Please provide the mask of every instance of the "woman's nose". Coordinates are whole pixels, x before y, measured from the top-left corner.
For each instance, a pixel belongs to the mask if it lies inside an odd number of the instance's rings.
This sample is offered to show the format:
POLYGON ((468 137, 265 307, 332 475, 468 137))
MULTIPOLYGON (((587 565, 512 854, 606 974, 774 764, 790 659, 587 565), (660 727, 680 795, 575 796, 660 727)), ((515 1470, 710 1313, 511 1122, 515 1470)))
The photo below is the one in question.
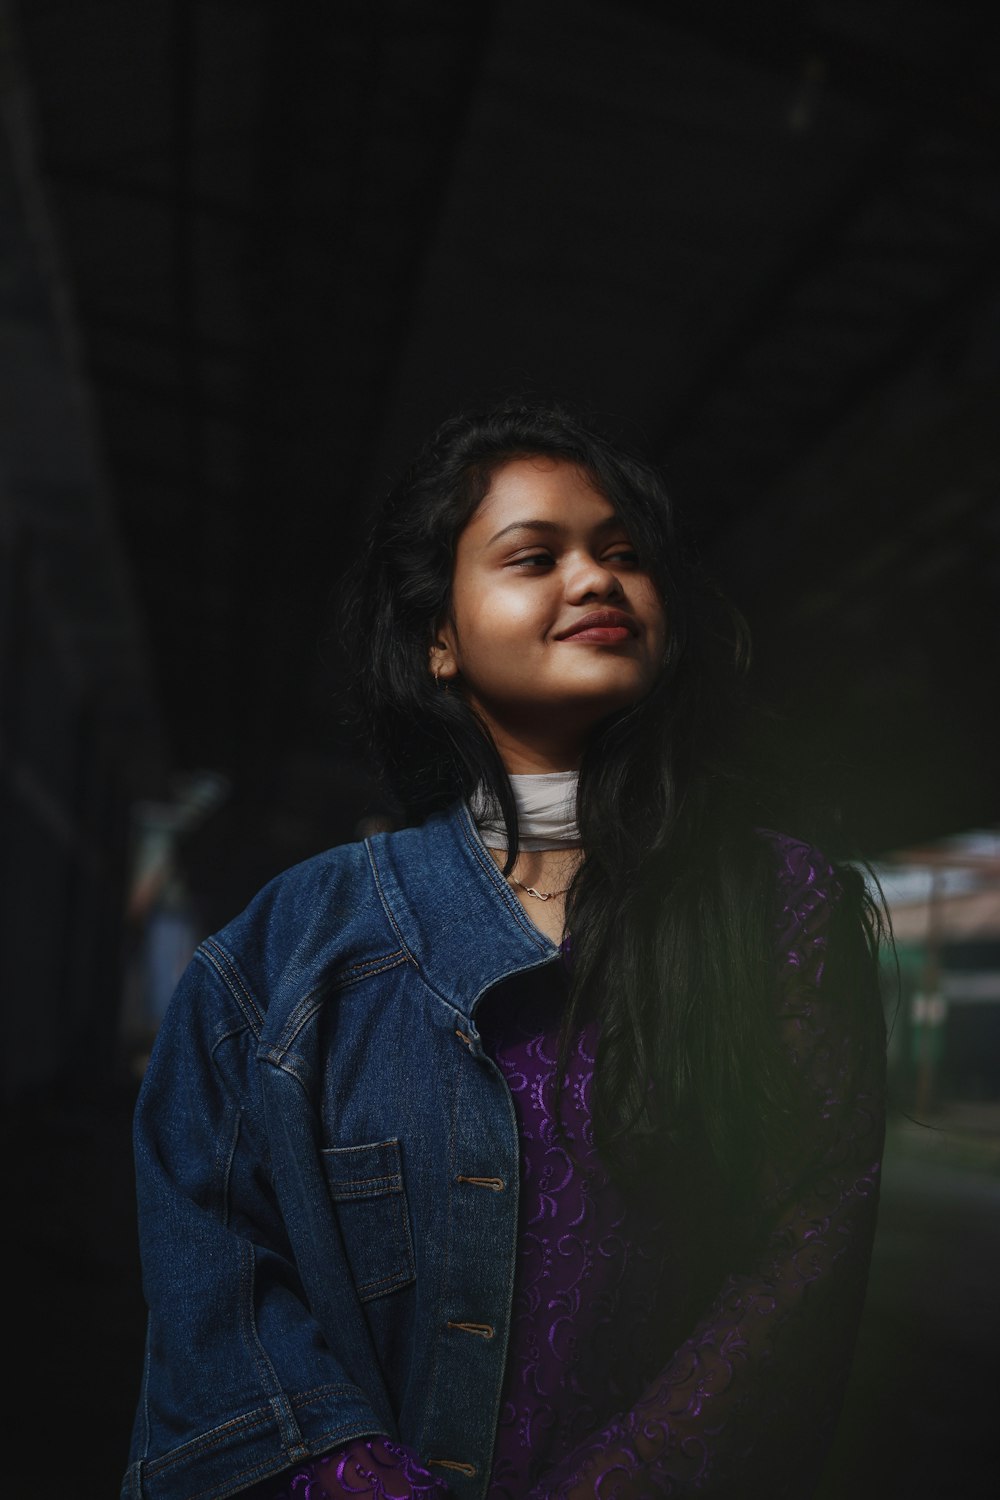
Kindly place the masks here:
POLYGON ((572 602, 581 602, 591 597, 605 599, 620 597, 624 593, 620 580, 615 572, 595 558, 581 558, 577 564, 571 571, 567 586, 567 597, 572 602))

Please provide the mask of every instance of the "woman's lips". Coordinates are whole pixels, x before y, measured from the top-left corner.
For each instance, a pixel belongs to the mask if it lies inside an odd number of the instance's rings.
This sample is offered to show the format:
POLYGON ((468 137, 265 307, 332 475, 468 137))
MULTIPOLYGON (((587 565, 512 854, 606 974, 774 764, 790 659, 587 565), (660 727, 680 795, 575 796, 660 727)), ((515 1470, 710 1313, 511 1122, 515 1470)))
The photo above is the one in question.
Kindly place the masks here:
POLYGON ((637 633, 634 623, 627 615, 615 610, 595 611, 583 617, 573 625, 558 635, 557 639, 565 641, 574 641, 607 644, 616 644, 632 638, 637 633))
POLYGON ((593 626, 572 633, 561 638, 568 641, 608 643, 616 643, 630 639, 633 635, 630 630, 622 626, 593 626))

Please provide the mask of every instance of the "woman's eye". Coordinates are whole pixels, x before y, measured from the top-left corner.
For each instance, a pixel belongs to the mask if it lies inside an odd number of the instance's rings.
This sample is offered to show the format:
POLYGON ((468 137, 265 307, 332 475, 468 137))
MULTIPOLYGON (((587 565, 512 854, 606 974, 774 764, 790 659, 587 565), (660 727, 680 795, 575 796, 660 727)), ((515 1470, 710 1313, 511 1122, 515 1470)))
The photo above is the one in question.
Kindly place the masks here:
POLYGON ((537 568, 552 565, 553 559, 551 555, 545 552, 520 556, 512 560, 515 567, 537 568))
POLYGON ((605 555, 604 561, 607 562, 615 561, 635 565, 639 563, 638 553, 632 547, 622 546, 614 549, 609 553, 605 555))

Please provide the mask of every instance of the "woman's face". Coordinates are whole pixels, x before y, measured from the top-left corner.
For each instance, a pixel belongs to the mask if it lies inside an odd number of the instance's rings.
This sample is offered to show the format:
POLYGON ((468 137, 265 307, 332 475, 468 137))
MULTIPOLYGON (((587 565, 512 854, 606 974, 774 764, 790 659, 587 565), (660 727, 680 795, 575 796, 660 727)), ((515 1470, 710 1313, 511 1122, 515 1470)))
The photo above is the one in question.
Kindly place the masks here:
POLYGON ((574 768, 588 734, 607 715, 636 701, 650 689, 663 661, 666 635, 663 605, 654 582, 632 548, 627 528, 583 472, 570 463, 539 455, 512 461, 496 472, 486 496, 460 535, 456 550, 450 616, 437 628, 430 654, 430 669, 443 682, 458 685, 490 728, 509 773, 574 768))

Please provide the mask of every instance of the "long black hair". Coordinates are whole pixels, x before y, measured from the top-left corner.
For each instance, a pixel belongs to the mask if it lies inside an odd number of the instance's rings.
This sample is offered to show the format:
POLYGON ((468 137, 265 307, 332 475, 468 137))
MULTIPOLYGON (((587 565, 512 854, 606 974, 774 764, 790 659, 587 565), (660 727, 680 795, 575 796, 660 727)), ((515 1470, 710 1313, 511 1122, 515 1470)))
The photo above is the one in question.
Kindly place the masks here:
MULTIPOLYGON (((594 1084, 595 1137, 620 1181, 639 1181, 666 1141, 702 1133, 727 1177, 735 1180, 763 1150, 781 1148, 792 1127, 790 1082, 776 1035, 774 993, 775 855, 757 829, 766 816, 759 783, 741 764, 749 642, 744 620, 708 581, 679 534, 666 488, 651 466, 564 407, 511 399, 485 411, 454 416, 438 429, 384 501, 354 579, 351 650, 357 694, 372 747, 406 813, 418 820, 484 787, 507 825, 507 874, 518 856, 517 818, 510 784, 490 733, 460 692, 440 689, 428 668, 433 631, 449 610, 456 543, 500 467, 515 458, 546 455, 577 465, 620 515, 664 602, 668 640, 660 676, 643 700, 606 718, 590 736, 579 767, 578 818, 585 855, 566 900, 573 959, 558 1075, 563 1078, 573 1029, 592 1013, 602 1021, 594 1084)), ((862 882, 850 869, 841 872, 865 931, 878 939, 862 882)))

